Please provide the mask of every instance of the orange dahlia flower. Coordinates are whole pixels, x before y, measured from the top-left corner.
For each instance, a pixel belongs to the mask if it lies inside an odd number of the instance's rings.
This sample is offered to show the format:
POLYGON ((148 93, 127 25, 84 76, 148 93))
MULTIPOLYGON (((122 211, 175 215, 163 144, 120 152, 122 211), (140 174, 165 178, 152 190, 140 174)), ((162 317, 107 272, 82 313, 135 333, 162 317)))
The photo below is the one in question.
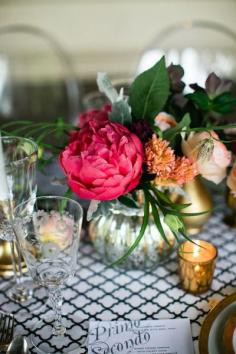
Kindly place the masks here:
POLYGON ((148 172, 152 173, 156 175, 154 182, 156 185, 163 186, 169 186, 182 185, 187 182, 192 180, 198 173, 196 166, 193 160, 189 158, 185 157, 176 157, 173 150, 169 146, 169 142, 165 140, 159 138, 154 134, 149 142, 145 146, 145 153, 146 161, 148 172))
POLYGON ((165 140, 161 139, 156 136, 156 134, 153 134, 152 139, 149 140, 145 145, 145 153, 146 161, 148 172, 155 174, 157 174, 157 176, 163 176, 163 177, 167 174, 171 172, 174 167, 175 163, 175 159, 174 152, 169 146, 169 142, 165 140))
POLYGON ((171 172, 162 177, 158 176, 155 179, 155 183, 156 185, 165 186, 173 186, 177 185, 181 186, 186 183, 192 180, 198 173, 194 162, 188 158, 184 157, 176 157, 175 164, 175 165, 171 172))

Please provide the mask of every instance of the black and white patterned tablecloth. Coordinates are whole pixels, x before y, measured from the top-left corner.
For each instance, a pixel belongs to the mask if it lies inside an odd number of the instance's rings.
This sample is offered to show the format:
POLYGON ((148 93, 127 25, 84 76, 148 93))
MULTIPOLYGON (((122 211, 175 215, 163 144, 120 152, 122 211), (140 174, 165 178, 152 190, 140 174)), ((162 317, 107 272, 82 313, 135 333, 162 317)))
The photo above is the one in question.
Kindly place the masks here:
MULTIPOLYGON (((213 242, 218 248, 219 252, 214 279, 211 290, 199 296, 195 296, 188 294, 180 288, 177 270, 177 260, 174 254, 154 271, 128 271, 106 267, 101 261, 91 245, 85 242, 81 244, 77 272, 75 277, 70 280, 64 291, 64 299, 63 311, 79 317, 81 322, 74 324, 81 328, 81 348, 79 353, 86 353, 86 343, 88 319, 105 320, 134 319, 151 319, 188 317, 191 321, 193 340, 194 338, 195 353, 198 354, 198 338, 201 326, 209 310, 209 300, 218 300, 234 292, 236 287, 236 231, 228 228, 222 221, 222 212, 217 212, 210 220, 202 233, 197 237, 213 242)), ((49 307, 45 290, 40 288, 35 289, 33 299, 24 305, 15 304, 7 297, 8 280, 0 279, 0 306, 2 310, 14 313, 16 317, 17 325, 16 331, 29 336, 33 321, 39 319, 40 315, 46 312, 49 307)))

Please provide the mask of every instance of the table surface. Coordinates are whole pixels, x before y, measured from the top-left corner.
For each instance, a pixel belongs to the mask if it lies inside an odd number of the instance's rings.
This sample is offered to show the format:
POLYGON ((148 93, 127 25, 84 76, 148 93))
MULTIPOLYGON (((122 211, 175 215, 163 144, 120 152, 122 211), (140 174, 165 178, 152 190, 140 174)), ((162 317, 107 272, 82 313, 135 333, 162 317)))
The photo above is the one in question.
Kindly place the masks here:
MULTIPOLYGON (((215 244, 218 248, 218 256, 214 278, 211 289, 206 293, 196 296, 187 293, 180 288, 177 270, 177 259, 175 253, 156 269, 151 271, 128 271, 106 267, 102 262, 90 243, 86 242, 81 243, 78 261, 78 267, 75 277, 69 280, 63 293, 64 297, 63 312, 79 317, 79 322, 74 321, 73 324, 81 328, 79 340, 82 348, 77 353, 86 353, 86 341, 88 321, 91 319, 102 320, 139 319, 179 318, 188 317, 191 321, 192 334, 194 342, 195 353, 198 354, 198 338, 201 326, 209 310, 209 300, 219 300, 235 292, 236 282, 236 231, 228 228, 222 221, 224 207, 213 215, 198 238, 208 240, 215 244)), ((47 299, 47 294, 44 288, 35 288, 33 299, 22 305, 14 303, 8 298, 7 291, 10 285, 9 280, 0 278, 0 306, 1 310, 14 313, 16 317, 16 333, 24 334, 29 337, 31 332, 32 323, 40 318, 40 316, 50 309, 47 299)))

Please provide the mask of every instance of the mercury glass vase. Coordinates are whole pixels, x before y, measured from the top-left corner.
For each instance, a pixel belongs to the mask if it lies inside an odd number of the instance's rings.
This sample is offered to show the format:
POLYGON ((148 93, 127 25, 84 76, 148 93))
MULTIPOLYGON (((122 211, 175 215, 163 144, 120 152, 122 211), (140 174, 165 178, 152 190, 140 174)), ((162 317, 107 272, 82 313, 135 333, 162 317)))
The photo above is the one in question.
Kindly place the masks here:
MULTIPOLYGON (((105 263, 111 264, 124 255, 125 253, 135 241, 139 233, 143 219, 143 209, 122 208, 111 209, 108 215, 103 215, 96 218, 90 222, 89 229, 90 238, 95 248, 105 263)), ((142 240, 128 258, 121 264, 119 266, 126 269, 144 269, 155 268, 171 254, 175 248, 175 238, 171 230, 164 222, 162 217, 161 222, 167 238, 169 241, 169 246, 162 238, 151 216, 149 222, 142 240)))

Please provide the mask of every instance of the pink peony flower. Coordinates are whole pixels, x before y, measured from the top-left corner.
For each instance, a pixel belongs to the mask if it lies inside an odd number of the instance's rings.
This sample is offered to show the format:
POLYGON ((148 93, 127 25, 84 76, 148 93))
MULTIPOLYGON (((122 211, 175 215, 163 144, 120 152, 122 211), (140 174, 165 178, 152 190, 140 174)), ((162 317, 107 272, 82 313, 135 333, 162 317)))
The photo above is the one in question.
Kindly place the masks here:
POLYGON ((74 138, 60 155, 60 163, 68 178, 68 184, 73 191, 82 198, 101 200, 111 200, 129 192, 137 186, 140 180, 142 174, 143 152, 142 144, 138 137, 130 132, 126 127, 118 123, 107 122, 103 122, 93 119, 88 121, 77 134, 75 140, 74 138))
MULTIPOLYGON (((109 116, 108 114, 111 110, 111 105, 107 104, 102 107, 102 109, 92 109, 85 112, 80 115, 78 121, 78 126, 79 128, 83 128, 90 120, 94 119, 102 124, 108 121, 109 120, 109 116)), ((79 131, 75 130, 69 133, 69 142, 72 142, 78 139, 79 135, 79 131)))
POLYGON ((232 168, 227 178, 227 185, 230 189, 232 193, 233 193, 235 197, 236 195, 236 163, 235 163, 232 168))
POLYGON ((177 124, 175 118, 171 115, 165 112, 161 112, 155 117, 154 121, 154 125, 160 128, 161 131, 164 131, 172 127, 175 127, 177 124))
POLYGON ((196 166, 198 171, 204 178, 213 182, 217 184, 221 182, 225 178, 226 174, 226 169, 229 165, 231 161, 231 153, 227 149, 223 143, 219 141, 218 135, 213 131, 211 131, 210 134, 208 132, 192 133, 188 136, 187 140, 182 140, 182 148, 183 152, 187 157, 191 158, 196 162, 196 166))
POLYGON ((97 109, 93 109, 89 110, 86 112, 81 114, 79 118, 78 125, 81 128, 83 128, 90 120, 95 119, 100 122, 102 122, 104 123, 109 120, 109 118, 108 114, 111 110, 111 105, 108 104, 104 106, 103 107, 101 110, 97 109))

